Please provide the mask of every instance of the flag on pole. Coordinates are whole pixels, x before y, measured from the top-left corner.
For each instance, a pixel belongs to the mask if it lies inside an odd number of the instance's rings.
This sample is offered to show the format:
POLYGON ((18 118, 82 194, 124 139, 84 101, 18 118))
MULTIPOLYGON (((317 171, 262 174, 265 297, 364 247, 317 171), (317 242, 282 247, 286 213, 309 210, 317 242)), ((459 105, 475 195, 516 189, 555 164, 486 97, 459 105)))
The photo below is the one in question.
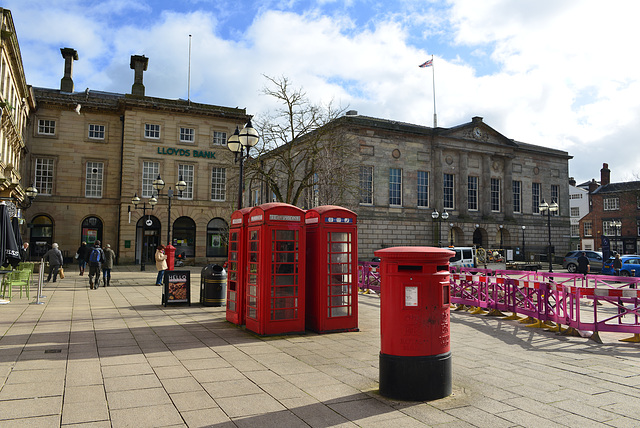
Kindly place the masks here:
POLYGON ((424 68, 429 67, 433 65, 433 59, 431 59, 427 61, 420 65, 419 66, 420 68, 424 68))

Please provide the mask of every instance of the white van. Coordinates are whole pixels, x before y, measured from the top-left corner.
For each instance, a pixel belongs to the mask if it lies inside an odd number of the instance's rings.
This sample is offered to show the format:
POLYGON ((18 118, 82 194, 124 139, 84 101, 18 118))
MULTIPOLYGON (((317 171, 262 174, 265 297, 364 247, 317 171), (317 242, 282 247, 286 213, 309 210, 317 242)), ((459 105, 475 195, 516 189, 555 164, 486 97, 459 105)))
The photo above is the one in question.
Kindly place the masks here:
POLYGON ((450 267, 476 267, 475 260, 476 262, 476 251, 475 247, 449 247, 448 249, 455 252, 454 256, 450 258, 450 267))

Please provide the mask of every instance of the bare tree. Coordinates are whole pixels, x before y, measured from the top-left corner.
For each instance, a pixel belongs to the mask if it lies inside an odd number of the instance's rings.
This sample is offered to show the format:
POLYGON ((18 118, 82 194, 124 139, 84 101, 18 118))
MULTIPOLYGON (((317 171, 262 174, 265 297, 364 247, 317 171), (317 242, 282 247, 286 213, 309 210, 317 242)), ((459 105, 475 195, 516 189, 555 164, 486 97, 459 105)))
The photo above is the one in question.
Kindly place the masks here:
POLYGON ((274 98, 281 103, 281 107, 259 119, 254 120, 254 125, 262 137, 257 149, 257 156, 247 163, 247 173, 255 183, 260 183, 263 189, 277 201, 308 208, 318 205, 333 204, 344 204, 352 200, 357 188, 357 167, 354 162, 353 152, 355 145, 340 126, 336 126, 335 121, 344 114, 345 109, 335 108, 332 103, 321 105, 311 103, 302 89, 292 87, 288 78, 283 77, 276 78, 265 76, 269 84, 263 89, 263 93, 274 98))

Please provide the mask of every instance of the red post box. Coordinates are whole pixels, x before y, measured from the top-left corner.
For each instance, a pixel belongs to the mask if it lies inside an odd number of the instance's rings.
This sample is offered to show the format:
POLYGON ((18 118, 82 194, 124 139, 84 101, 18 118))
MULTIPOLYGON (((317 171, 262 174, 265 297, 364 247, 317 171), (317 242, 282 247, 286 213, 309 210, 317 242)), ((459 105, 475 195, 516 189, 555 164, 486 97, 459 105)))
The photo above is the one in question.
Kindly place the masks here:
POLYGON ((304 227, 304 211, 292 205, 280 203, 269 203, 252 208, 249 214, 247 233, 247 260, 246 329, 262 335, 305 332, 305 247, 306 239, 304 227))
POLYGON ((166 262, 167 261, 168 270, 172 271, 174 270, 175 254, 176 248, 170 244, 169 242, 165 248, 165 252, 167 256, 166 262))
POLYGON ((228 257, 227 274, 226 319, 234 324, 241 325, 245 325, 245 307, 246 283, 247 225, 251 208, 243 208, 232 213, 229 229, 228 257))
POLYGON ((306 328, 321 333, 336 331, 358 331, 357 242, 357 215, 350 210, 337 206, 321 206, 306 211, 305 216, 307 241, 306 302, 306 328))
POLYGON ((394 247, 375 251, 374 255, 381 258, 381 341, 379 376, 381 395, 396 399, 416 401, 431 400, 445 397, 452 394, 449 309, 450 305, 449 284, 449 259, 456 253, 446 249, 427 247, 394 247))

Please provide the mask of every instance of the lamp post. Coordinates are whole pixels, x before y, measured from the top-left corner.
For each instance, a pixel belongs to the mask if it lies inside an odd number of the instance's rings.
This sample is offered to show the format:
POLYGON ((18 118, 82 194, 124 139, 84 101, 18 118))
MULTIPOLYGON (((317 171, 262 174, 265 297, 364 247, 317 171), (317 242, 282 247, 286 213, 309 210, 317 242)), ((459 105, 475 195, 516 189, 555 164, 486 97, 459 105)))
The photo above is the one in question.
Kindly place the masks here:
POLYGON ((444 212, 440 213, 436 210, 434 210, 431 215, 433 220, 438 220, 438 225, 437 240, 436 242, 439 247, 441 247, 441 221, 444 220, 446 221, 449 217, 449 213, 446 211, 442 211, 444 212))
MULTIPOLYGON (((140 267, 140 271, 145 271, 145 260, 147 255, 146 252, 147 252, 145 247, 147 246, 146 237, 147 222, 150 222, 150 218, 144 219, 147 209, 152 210, 153 206, 157 204, 157 198, 153 197, 149 199, 149 203, 150 207, 147 207, 145 202, 142 207, 143 211, 143 230, 141 246, 140 267)), ((141 200, 136 193, 131 201, 135 209, 136 209, 141 200)))
POLYGON ((450 228, 450 246, 453 247, 454 247, 454 241, 453 230, 454 224, 452 223, 449 224, 450 228))
POLYGON ((551 256, 552 252, 551 239, 551 226, 550 224, 551 212, 556 212, 558 209, 558 204, 554 201, 549 205, 544 199, 539 206, 539 212, 544 212, 546 211, 548 223, 548 248, 547 248, 549 267, 549 272, 553 272, 552 267, 552 261, 551 256))
MULTIPOLYGON (((620 252, 620 249, 619 240, 621 237, 621 230, 622 224, 620 220, 614 220, 613 223, 614 229, 615 227, 616 252, 620 252)), ((623 250, 622 253, 624 252, 623 250)))
MULTIPOLYGON (((167 236, 167 245, 171 245, 171 213, 172 199, 174 195, 174 191, 170 187, 167 191, 168 203, 168 213, 167 236)), ((162 179, 160 175, 152 182, 153 189, 154 188, 158 197, 161 196, 161 191, 165 188, 165 183, 162 179)), ((186 189, 187 185, 181 175, 178 180, 175 184, 176 191, 179 191, 179 196, 181 196, 182 192, 186 189)))
POLYGON ((245 157, 249 159, 249 150, 256 145, 259 139, 259 135, 252 125, 251 120, 249 120, 241 131, 237 127, 234 133, 227 139, 227 148, 235 154, 235 162, 240 162, 239 173, 239 184, 237 209, 240 210, 242 207, 243 181, 243 165, 245 157), (246 154, 243 152, 246 147, 246 154))
POLYGON ((526 226, 522 225, 524 226, 521 226, 522 230, 522 253, 523 261, 526 261, 525 242, 525 232, 526 226))

